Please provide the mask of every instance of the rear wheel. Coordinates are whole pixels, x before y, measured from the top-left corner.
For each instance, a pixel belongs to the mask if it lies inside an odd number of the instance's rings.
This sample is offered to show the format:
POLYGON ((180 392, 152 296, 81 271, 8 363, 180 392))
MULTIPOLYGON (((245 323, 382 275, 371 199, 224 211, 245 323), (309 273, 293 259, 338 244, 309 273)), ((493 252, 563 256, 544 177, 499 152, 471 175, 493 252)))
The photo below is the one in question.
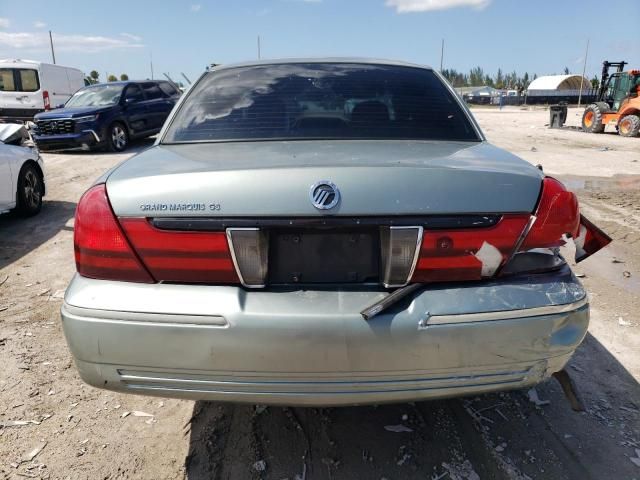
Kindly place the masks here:
POLYGON ((624 116, 619 122, 618 125, 618 131, 621 136, 630 137, 635 137, 639 135, 640 129, 640 116, 633 114, 624 116))
POLYGON ((582 122, 582 127, 586 132, 591 133, 602 133, 605 128, 604 124, 602 123, 603 115, 606 111, 601 104, 592 104, 587 106, 583 115, 582 122))
POLYGON ((21 170, 18 178, 17 201, 16 211, 23 216, 32 216, 36 214, 41 210, 44 187, 42 176, 39 170, 33 165, 25 165, 21 170))
POLYGON ((107 138, 109 150, 113 152, 120 152, 124 151, 127 147, 129 142, 129 138, 126 126, 121 123, 117 122, 112 124, 108 132, 108 138, 107 138))

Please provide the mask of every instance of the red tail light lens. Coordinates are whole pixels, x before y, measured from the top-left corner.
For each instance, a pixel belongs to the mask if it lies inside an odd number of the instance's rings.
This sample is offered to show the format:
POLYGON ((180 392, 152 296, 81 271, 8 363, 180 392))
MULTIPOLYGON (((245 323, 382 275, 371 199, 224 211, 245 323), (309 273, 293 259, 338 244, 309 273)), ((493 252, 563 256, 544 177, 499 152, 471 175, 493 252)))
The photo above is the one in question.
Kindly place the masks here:
POLYGON ((529 219, 529 215, 514 215, 505 215, 495 226, 487 228, 473 228, 443 231, 439 230, 431 231, 424 231, 419 259, 411 281, 421 283, 443 281, 462 281, 479 280, 484 277, 493 276, 511 254, 529 219))
POLYGON ((567 191, 562 183, 551 177, 546 177, 543 181, 542 191, 538 207, 535 214, 536 220, 530 230, 521 246, 521 250, 527 250, 533 248, 550 248, 564 245, 563 235, 567 234, 574 238, 578 236, 580 225, 580 217, 577 199, 574 193, 567 191))
POLYGON ((138 255, 154 277, 159 281, 220 284, 239 283, 228 245, 225 232, 198 232, 161 230, 155 227, 146 218, 121 218, 120 222, 123 229, 138 255))
POLYGON ((153 283, 153 279, 139 261, 124 235, 114 215, 109 202, 104 183, 93 187, 84 194, 79 203, 76 211, 74 229, 74 246, 77 271, 80 275, 97 279, 118 280, 134 282, 153 283))

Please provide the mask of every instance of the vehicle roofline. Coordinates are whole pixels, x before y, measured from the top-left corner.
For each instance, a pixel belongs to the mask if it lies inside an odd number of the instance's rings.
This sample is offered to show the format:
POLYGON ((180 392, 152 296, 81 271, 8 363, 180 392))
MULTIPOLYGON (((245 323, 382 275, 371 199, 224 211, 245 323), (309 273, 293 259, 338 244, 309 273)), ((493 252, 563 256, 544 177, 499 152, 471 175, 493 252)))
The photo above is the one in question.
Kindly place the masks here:
POLYGON ((283 64, 316 63, 348 63, 398 66, 434 70, 431 66, 408 62, 399 60, 359 57, 293 57, 291 58, 281 58, 254 60, 216 65, 211 66, 207 71, 217 71, 234 68, 256 66, 278 65, 283 64))

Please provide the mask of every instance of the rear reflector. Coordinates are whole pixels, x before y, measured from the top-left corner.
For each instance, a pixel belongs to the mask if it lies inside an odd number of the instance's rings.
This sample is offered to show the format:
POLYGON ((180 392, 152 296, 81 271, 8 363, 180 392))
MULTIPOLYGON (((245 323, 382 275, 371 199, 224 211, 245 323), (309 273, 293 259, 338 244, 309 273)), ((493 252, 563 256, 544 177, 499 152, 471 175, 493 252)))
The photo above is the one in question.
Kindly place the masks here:
POLYGON ((120 222, 127 237, 144 264, 156 280, 168 282, 200 283, 221 284, 239 283, 224 232, 205 232, 173 231, 161 230, 155 227, 145 218, 119 218, 120 222))
POLYGON ((491 277, 511 255, 529 219, 529 215, 511 214, 504 216, 494 227, 450 230, 445 231, 437 230, 424 232, 419 258, 411 282, 423 283, 442 281, 462 281, 479 280, 485 277, 491 277))
POLYGON ((104 184, 100 184, 93 187, 82 196, 76 211, 74 227, 74 246, 77 271, 80 275, 91 278, 134 282, 153 283, 153 279, 139 261, 124 235, 111 209, 104 184))
POLYGON ((261 231, 257 228, 229 228, 227 231, 228 242, 230 247, 234 263, 242 284, 251 288, 260 288, 265 286, 267 272, 268 258, 268 237, 266 233, 261 231))
POLYGON ((411 278, 416 263, 423 232, 423 228, 410 226, 406 227, 398 227, 392 226, 388 228, 381 228, 380 233, 381 251, 383 270, 383 283, 385 287, 398 287, 406 285, 411 278))

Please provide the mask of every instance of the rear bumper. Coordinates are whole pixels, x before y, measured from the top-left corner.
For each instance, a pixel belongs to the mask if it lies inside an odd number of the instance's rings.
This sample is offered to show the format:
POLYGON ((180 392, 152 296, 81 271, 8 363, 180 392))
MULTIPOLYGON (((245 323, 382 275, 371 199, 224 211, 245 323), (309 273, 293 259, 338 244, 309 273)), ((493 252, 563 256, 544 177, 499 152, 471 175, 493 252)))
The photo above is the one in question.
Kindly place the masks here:
POLYGON ((506 281, 448 286, 433 286, 400 306, 367 322, 357 312, 386 294, 376 291, 337 291, 249 292, 237 287, 170 285, 144 285, 92 280, 76 276, 68 289, 62 309, 64 332, 82 378, 93 386, 125 392, 194 399, 288 405, 343 405, 407 401, 457 396, 526 387, 535 384, 562 368, 584 337, 588 324, 588 305, 584 290, 568 269, 549 275, 540 275, 506 281))
POLYGON ((33 137, 39 148, 44 151, 49 150, 67 150, 71 149, 88 150, 102 143, 102 139, 97 131, 91 129, 87 129, 77 133, 66 134, 46 135, 40 135, 34 134, 33 137))

